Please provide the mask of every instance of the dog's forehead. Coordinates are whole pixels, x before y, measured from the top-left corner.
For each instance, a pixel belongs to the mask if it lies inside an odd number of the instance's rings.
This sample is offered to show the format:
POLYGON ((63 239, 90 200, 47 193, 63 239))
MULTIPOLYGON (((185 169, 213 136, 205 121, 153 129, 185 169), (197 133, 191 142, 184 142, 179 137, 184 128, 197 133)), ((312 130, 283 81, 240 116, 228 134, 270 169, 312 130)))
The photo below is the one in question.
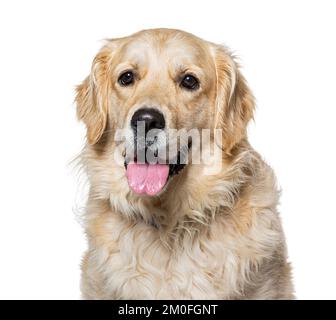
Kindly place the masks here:
POLYGON ((149 36, 144 37, 137 37, 131 40, 126 46, 124 56, 128 60, 139 65, 144 65, 157 64, 162 66, 168 63, 172 66, 186 65, 191 64, 202 64, 206 57, 206 51, 204 48, 204 44, 199 43, 196 39, 188 39, 181 37, 173 36, 169 37, 149 36))

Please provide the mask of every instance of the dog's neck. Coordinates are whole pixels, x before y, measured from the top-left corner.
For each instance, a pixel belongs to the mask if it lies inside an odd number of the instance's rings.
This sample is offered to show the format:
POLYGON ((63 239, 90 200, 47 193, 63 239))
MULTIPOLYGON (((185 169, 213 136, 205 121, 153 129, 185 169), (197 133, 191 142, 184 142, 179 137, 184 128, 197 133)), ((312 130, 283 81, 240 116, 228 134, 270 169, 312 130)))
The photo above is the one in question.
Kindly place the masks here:
MULTIPOLYGON (((177 175, 171 178, 166 188, 157 196, 137 196, 125 186, 125 182, 119 176, 115 176, 112 188, 110 183, 102 184, 102 179, 91 180, 91 191, 90 200, 94 206, 108 209, 121 218, 132 223, 143 223, 155 229, 160 229, 160 234, 177 239, 182 238, 185 232, 195 232, 195 234, 207 229, 216 218, 232 213, 239 197, 250 182, 256 166, 253 162, 253 154, 247 145, 245 149, 240 147, 240 152, 233 153, 229 156, 224 155, 221 171, 214 175, 205 175, 206 165, 189 164, 177 175)), ((110 162, 109 158, 100 158, 96 161, 97 165, 102 161, 110 162)), ((96 172, 92 177, 97 178, 96 172)))
MULTIPOLYGON (((206 230, 218 215, 223 215, 230 214, 234 207, 239 194, 244 187, 245 182, 241 172, 236 172, 232 162, 225 167, 217 175, 211 176, 205 176, 201 173, 203 169, 202 165, 189 165, 178 175, 172 178, 167 187, 161 195, 154 197, 127 197, 134 209, 134 214, 131 218, 128 214, 124 219, 130 219, 135 223, 144 223, 160 230, 166 238, 173 238, 175 242, 181 240, 185 232, 197 234, 203 230, 206 230)), ((121 215, 125 214, 120 207, 118 211, 121 215)))

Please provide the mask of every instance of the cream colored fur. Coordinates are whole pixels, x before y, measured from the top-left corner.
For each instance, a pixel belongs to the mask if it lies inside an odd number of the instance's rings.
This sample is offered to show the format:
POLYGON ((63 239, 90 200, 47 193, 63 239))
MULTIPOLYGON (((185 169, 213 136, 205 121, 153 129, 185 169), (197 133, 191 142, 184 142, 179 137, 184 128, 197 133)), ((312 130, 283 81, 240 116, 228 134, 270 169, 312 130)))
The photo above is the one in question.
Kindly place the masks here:
POLYGON ((252 115, 254 107, 254 99, 232 56, 223 48, 178 30, 157 29, 143 31, 129 37, 109 41, 97 56, 94 62, 91 75, 78 87, 77 96, 78 114, 88 127, 88 143, 82 153, 82 161, 90 181, 90 191, 85 218, 85 228, 88 240, 88 250, 82 262, 82 295, 87 299, 293 299, 290 269, 287 259, 286 245, 277 209, 279 193, 273 171, 250 146, 246 137, 246 126, 252 115), (189 164, 176 176, 170 179, 164 191, 158 196, 153 197, 139 196, 133 193, 128 186, 124 167, 117 164, 114 157, 116 150, 123 151, 123 145, 116 146, 112 138, 116 128, 127 128, 130 115, 142 103, 154 103, 162 108, 170 127, 178 128, 222 128, 224 141, 221 171, 215 175, 205 175, 206 164, 189 164), (196 94, 180 92, 168 76, 179 63, 186 64, 196 72, 201 80, 201 91, 196 94), (137 58, 136 64, 141 78, 135 87, 126 91, 116 86, 117 73, 137 58))

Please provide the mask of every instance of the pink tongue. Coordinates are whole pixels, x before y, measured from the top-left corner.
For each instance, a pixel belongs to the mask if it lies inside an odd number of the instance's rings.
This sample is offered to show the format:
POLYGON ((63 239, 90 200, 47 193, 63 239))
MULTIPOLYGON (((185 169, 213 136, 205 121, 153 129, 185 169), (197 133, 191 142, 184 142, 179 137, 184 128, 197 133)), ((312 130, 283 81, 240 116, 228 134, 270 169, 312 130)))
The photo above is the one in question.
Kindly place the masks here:
POLYGON ((166 183, 168 177, 169 171, 169 166, 162 164, 146 164, 128 163, 127 170, 126 174, 128 179, 128 183, 131 189, 138 194, 146 193, 151 196, 155 195, 160 192, 166 183))

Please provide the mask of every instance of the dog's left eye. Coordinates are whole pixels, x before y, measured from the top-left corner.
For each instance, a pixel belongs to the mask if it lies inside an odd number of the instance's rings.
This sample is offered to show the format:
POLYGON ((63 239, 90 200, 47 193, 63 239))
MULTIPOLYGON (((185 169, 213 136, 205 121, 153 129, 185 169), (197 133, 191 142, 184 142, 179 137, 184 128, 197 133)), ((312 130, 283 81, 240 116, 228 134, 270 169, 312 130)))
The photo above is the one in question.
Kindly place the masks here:
POLYGON ((186 74, 182 79, 180 83, 180 86, 188 90, 194 90, 198 89, 200 85, 199 84, 199 80, 194 76, 190 74, 186 74))
POLYGON ((133 84, 135 79, 134 73, 131 71, 126 71, 120 75, 118 79, 118 83, 122 86, 128 86, 133 84))

